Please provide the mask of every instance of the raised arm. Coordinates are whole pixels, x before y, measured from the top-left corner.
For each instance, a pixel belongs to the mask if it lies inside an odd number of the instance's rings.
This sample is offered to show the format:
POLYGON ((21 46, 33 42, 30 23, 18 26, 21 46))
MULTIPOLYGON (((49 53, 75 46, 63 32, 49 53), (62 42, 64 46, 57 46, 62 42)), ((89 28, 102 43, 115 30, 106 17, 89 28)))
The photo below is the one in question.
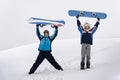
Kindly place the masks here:
POLYGON ((78 29, 81 34, 82 34, 83 30, 83 28, 79 19, 78 20, 79 16, 80 15, 76 16, 78 29))
POLYGON ((51 40, 53 41, 56 37, 58 33, 58 28, 59 27, 55 26, 55 30, 53 35, 51 36, 50 37, 51 40))
POLYGON ((41 25, 37 24, 36 27, 36 34, 40 40, 43 38, 43 34, 42 36, 39 30, 39 26, 41 25))
POLYGON ((92 29, 90 30, 92 33, 93 35, 95 33, 100 23, 99 24, 100 18, 97 18, 97 21, 92 29))

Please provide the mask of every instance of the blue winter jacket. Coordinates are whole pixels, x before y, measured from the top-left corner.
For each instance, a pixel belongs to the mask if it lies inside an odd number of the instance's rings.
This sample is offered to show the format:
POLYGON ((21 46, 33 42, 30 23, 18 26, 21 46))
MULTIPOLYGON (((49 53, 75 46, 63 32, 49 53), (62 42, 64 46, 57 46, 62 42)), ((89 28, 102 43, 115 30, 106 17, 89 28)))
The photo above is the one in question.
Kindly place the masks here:
POLYGON ((51 36, 46 37, 42 35, 41 34, 39 30, 39 27, 36 26, 36 33, 40 41, 40 44, 38 50, 41 51, 51 51, 52 49, 51 48, 51 44, 53 40, 54 40, 58 33, 58 28, 55 28, 54 34, 51 36))
POLYGON ((92 29, 87 32, 85 32, 79 20, 77 20, 78 29, 81 34, 81 44, 91 44, 92 46, 93 42, 93 35, 96 31, 98 27, 99 23, 98 20, 92 29))

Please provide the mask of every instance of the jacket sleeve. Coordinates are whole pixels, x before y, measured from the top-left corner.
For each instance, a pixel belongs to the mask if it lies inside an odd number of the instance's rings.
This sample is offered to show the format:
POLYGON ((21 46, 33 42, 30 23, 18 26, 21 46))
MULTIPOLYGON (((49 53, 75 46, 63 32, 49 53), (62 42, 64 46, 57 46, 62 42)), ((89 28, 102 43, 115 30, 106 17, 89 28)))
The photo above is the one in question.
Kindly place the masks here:
POLYGON ((94 26, 90 31, 92 31, 92 33, 93 35, 96 31, 100 23, 99 22, 98 20, 94 26))
POLYGON ((82 34, 83 30, 83 28, 80 21, 77 19, 77 24, 79 32, 82 34))
POLYGON ((56 37, 58 33, 58 27, 55 27, 55 30, 53 35, 51 36, 50 37, 51 40, 54 40, 56 37))
POLYGON ((43 38, 43 34, 42 36, 39 30, 39 28, 40 27, 36 26, 36 34, 40 40, 43 38))

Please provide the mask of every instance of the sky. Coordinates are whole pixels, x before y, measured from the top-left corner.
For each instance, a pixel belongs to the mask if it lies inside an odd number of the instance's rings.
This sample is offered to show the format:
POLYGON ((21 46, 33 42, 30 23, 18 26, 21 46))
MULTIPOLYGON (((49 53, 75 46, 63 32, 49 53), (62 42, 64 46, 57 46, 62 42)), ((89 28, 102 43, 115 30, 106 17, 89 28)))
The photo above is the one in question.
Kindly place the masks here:
MULTIPOLYGON (((30 17, 37 17, 49 19, 60 19, 65 20, 66 23, 64 27, 59 28, 59 34, 57 38, 58 39, 78 38, 80 37, 80 35, 77 29, 76 21, 75 17, 71 17, 68 15, 68 11, 72 9, 78 10, 95 11, 99 12, 103 12, 107 13, 108 16, 107 19, 103 20, 100 21, 100 25, 98 30, 97 31, 94 36, 96 38, 116 38, 120 37, 120 35, 119 28, 120 30, 119 21, 120 17, 119 12, 120 14, 119 5, 120 1, 118 0, 92 0, 91 2, 87 0, 70 0, 72 1, 64 0, 0 0, 0 51, 3 50, 9 49, 15 47, 33 43, 38 42, 39 42, 38 38, 36 36, 35 29, 35 25, 29 24, 28 21, 30 17)), ((92 25, 94 25, 96 21, 96 19, 88 18, 79 18, 83 25, 86 21, 88 22, 92 25)), ((41 34, 44 29, 49 29, 51 34, 53 33, 54 29, 49 28, 51 27, 46 27, 41 29, 41 34)))

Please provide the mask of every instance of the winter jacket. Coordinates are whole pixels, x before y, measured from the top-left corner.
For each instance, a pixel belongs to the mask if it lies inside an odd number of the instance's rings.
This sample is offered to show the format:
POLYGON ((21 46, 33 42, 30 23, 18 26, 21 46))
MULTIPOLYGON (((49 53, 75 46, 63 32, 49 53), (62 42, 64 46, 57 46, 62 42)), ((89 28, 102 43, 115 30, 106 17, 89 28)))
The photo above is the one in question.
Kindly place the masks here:
POLYGON ((77 22, 78 29, 81 34, 81 44, 84 44, 82 43, 87 44, 91 44, 92 46, 93 42, 93 35, 96 31, 98 27, 99 23, 98 20, 92 29, 87 32, 86 33, 81 25, 80 21, 78 19, 77 22))
POLYGON ((36 33, 40 41, 39 47, 38 50, 41 51, 51 51, 52 50, 51 47, 52 41, 54 40, 58 33, 58 28, 56 27, 53 35, 51 36, 46 37, 42 35, 41 34, 39 30, 39 27, 36 26, 36 33))

